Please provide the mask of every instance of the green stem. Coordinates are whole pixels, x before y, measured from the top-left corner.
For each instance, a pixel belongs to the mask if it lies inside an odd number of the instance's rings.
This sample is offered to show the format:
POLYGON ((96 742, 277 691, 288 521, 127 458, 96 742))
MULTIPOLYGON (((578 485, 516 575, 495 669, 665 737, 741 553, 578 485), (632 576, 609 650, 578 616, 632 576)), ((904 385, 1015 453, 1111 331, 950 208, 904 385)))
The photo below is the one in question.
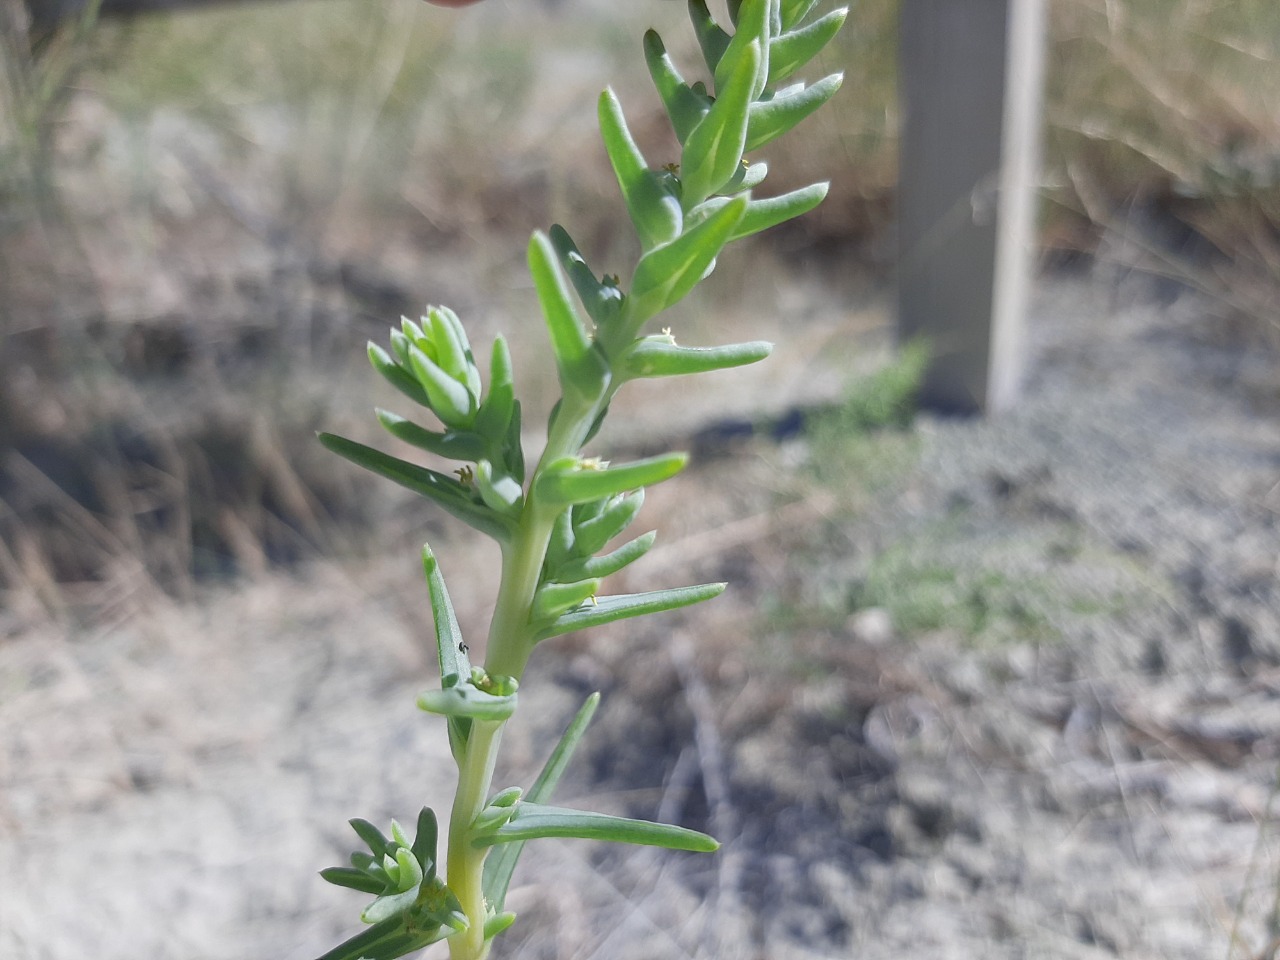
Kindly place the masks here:
MULTIPOLYGON (((503 723, 475 722, 459 769, 459 781, 450 817, 447 862, 447 883, 461 903, 470 925, 466 931, 449 938, 451 960, 486 960, 490 945, 484 938, 486 907, 483 892, 483 864, 487 850, 472 847, 471 825, 484 807, 490 792, 503 723)), ((514 537, 504 550, 501 580, 490 629, 485 668, 491 675, 521 677, 534 643, 529 627, 530 608, 538 586, 545 555, 558 510, 539 505, 533 492, 535 483, 531 482, 524 512, 514 537)), ((534 474, 534 481, 547 464, 578 453, 591 427, 612 392, 602 388, 601 395, 593 399, 581 398, 575 403, 564 402, 534 474)))
POLYGON ((533 475, 521 521, 503 556, 502 575, 489 632, 485 668, 490 674, 521 678, 534 642, 529 629, 529 613, 539 582, 548 544, 559 511, 539 504, 535 491, 537 478, 548 464, 579 453, 591 427, 614 392, 606 384, 595 398, 578 397, 573 403, 568 396, 563 399, 544 450, 533 475))
POLYGON ((471 843, 472 824, 485 805, 490 791, 503 722, 473 722, 463 762, 460 767, 458 785, 450 817, 447 863, 447 884, 458 898, 469 921, 468 930, 449 938, 451 960, 485 960, 489 945, 484 936, 486 906, 483 893, 483 866, 487 849, 473 847, 471 843))

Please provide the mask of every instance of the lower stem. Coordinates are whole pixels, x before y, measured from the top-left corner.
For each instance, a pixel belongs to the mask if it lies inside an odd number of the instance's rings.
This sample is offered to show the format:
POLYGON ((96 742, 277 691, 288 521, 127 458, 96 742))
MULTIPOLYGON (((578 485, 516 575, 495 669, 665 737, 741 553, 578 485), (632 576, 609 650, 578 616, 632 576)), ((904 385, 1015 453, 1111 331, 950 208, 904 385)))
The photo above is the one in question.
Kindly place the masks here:
POLYGON ((484 932, 487 910, 483 892, 483 867, 488 848, 472 847, 472 824, 485 805, 490 791, 502 727, 502 722, 474 721, 459 773, 459 782, 450 817, 447 862, 447 884, 457 897, 469 922, 468 929, 449 938, 451 960, 484 960, 488 954, 489 942, 485 940, 484 932))
MULTIPOLYGON (((490 944, 483 936, 487 910, 483 890, 483 866, 488 849, 472 847, 472 824, 485 805, 490 791, 503 722, 474 722, 459 769, 459 782, 450 818, 447 860, 447 884, 459 900, 470 924, 467 930, 449 938, 451 960, 486 960, 490 944)), ((530 608, 539 582, 545 554, 558 511, 539 507, 531 483, 521 522, 504 552, 502 575, 490 629, 485 668, 490 674, 520 678, 534 642, 529 627, 530 608)), ((534 476, 547 464, 578 453, 596 417, 612 394, 605 386, 598 397, 565 404, 553 426, 534 476)))

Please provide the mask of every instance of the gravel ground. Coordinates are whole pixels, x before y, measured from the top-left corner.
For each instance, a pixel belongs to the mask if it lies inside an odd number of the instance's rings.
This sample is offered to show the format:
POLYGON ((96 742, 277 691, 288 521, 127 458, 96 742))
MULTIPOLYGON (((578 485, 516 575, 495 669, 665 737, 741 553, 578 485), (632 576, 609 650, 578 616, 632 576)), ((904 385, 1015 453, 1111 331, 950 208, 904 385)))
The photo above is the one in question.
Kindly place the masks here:
MULTIPOLYGON (((671 546, 655 556, 661 578, 721 576, 735 581, 738 600, 666 622, 563 644, 528 686, 527 714, 546 718, 509 742, 512 782, 539 760, 539 746, 589 689, 604 688, 607 705, 566 798, 708 826, 729 840, 719 858, 671 858, 564 843, 539 846, 511 898, 522 915, 508 957, 593 957, 1272 958, 1280 853, 1270 825, 1280 726, 1280 400, 1275 355, 1212 338, 1208 305, 1190 296, 1161 300, 1134 284, 1066 276, 1042 283, 1032 325, 1035 359, 1023 405, 994 421, 918 420, 910 435, 867 439, 866 450, 889 465, 836 488, 813 479, 807 443, 750 441, 700 465, 687 482, 729 491, 716 502, 657 490, 649 508, 671 546)), ((124 570, 93 628, 12 627, 0 646, 0 956, 14 960, 312 958, 348 930, 355 904, 313 877, 349 849, 345 818, 410 819, 423 802, 447 808, 450 765, 434 724, 415 713, 412 697, 430 671, 412 570, 396 562, 321 564, 184 606, 159 598, 124 570)), ((454 585, 493 563, 482 547, 459 542, 439 551, 454 585)), ((483 591, 455 588, 463 623, 482 623, 483 591)))

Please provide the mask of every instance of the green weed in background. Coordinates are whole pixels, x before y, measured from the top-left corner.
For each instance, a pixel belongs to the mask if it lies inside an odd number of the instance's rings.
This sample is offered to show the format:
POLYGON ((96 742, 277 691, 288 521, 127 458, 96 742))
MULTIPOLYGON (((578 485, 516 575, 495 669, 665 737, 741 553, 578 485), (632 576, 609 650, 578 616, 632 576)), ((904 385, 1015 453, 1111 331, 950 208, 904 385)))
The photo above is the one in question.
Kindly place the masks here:
POLYGON ((813 450, 812 468, 819 482, 841 488, 845 503, 857 503, 854 492, 874 492, 903 474, 916 461, 917 441, 909 430, 917 410, 917 395, 928 358, 928 347, 923 341, 905 345, 890 362, 870 375, 853 381, 838 404, 830 409, 811 415, 806 423, 806 432, 813 450))
POLYGON ((328 449, 429 499, 500 544, 504 562, 482 666, 474 662, 454 614, 439 562, 429 547, 422 552, 436 634, 441 684, 418 697, 421 709, 444 718, 459 777, 442 858, 435 813, 424 808, 412 836, 394 822, 389 837, 363 819, 350 824, 366 847, 352 855, 349 865, 324 870, 325 879, 375 897, 360 916, 371 927, 328 953, 321 960, 388 960, 447 939, 453 960, 481 960, 516 917, 505 908, 506 891, 525 842, 552 837, 587 838, 708 853, 719 846, 713 838, 684 828, 552 806, 551 794, 596 708, 598 696, 589 697, 532 786, 493 790, 492 779, 503 729, 515 716, 521 678, 539 642, 617 620, 684 607, 718 596, 725 584, 698 584, 635 594, 602 594, 603 580, 645 555, 655 540, 652 531, 604 553, 635 519, 647 487, 676 475, 687 463, 685 454, 667 454, 622 464, 583 455, 583 448, 599 433, 617 391, 628 381, 718 371, 763 360, 772 348, 761 341, 709 347, 681 346, 669 329, 646 334, 658 316, 684 298, 710 272, 727 244, 802 215, 821 202, 828 188, 820 183, 760 200, 752 193, 768 175, 768 164, 744 156, 777 139, 825 104, 842 84, 838 73, 808 85, 792 80, 838 33, 847 11, 813 15, 815 0, 730 0, 731 33, 715 21, 702 0, 690 0, 689 12, 710 78, 687 84, 656 31, 644 35, 645 61, 680 148, 679 162, 651 164, 633 138, 617 94, 607 89, 597 103, 600 131, 642 253, 629 276, 596 273, 564 227, 536 233, 528 246, 528 265, 551 344, 561 395, 548 420, 546 445, 535 463, 525 463, 521 413, 507 341, 496 338, 483 373, 459 316, 441 305, 391 331, 388 348, 370 342, 368 356, 375 370, 410 401, 434 414, 436 430, 386 410, 377 417, 392 436, 432 456, 464 464, 449 474, 334 435, 320 435, 328 449))

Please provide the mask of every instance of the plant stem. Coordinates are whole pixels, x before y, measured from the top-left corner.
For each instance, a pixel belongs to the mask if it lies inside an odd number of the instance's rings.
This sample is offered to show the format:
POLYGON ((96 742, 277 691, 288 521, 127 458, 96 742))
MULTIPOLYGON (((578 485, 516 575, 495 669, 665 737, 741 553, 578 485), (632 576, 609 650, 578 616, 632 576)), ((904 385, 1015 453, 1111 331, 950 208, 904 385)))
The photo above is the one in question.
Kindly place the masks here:
POLYGON ((463 762, 460 766, 459 781, 450 817, 447 863, 447 883, 458 898, 469 921, 468 930, 449 938, 451 960, 484 960, 488 953, 488 944, 484 937, 486 910, 482 886, 483 866, 487 848, 474 848, 471 843, 472 824, 485 805, 490 789, 503 722, 476 721, 472 727, 463 762))
MULTIPOLYGON (((488 673, 520 679, 534 644, 529 623, 530 611, 558 510, 539 504, 534 493, 537 477, 547 464, 578 453, 591 427, 611 393, 603 386, 598 397, 564 401, 529 486, 524 512, 514 537, 504 550, 501 580, 491 625, 485 667, 488 673)), ((484 938, 486 907, 483 892, 483 866, 487 848, 475 849, 471 843, 471 825, 485 806, 491 787, 503 722, 475 722, 459 767, 459 781, 450 817, 447 860, 447 883, 459 900, 470 923, 466 931, 449 938, 451 960, 486 960, 490 945, 484 938)))
POLYGON ((598 415, 613 395, 606 382, 596 397, 564 397, 530 484, 521 522, 504 554, 501 579, 489 632, 485 668, 491 674, 521 678, 534 642, 529 627, 529 613, 538 585, 547 548, 559 510, 539 504, 535 491, 537 479, 547 465, 563 458, 577 455, 598 415))

